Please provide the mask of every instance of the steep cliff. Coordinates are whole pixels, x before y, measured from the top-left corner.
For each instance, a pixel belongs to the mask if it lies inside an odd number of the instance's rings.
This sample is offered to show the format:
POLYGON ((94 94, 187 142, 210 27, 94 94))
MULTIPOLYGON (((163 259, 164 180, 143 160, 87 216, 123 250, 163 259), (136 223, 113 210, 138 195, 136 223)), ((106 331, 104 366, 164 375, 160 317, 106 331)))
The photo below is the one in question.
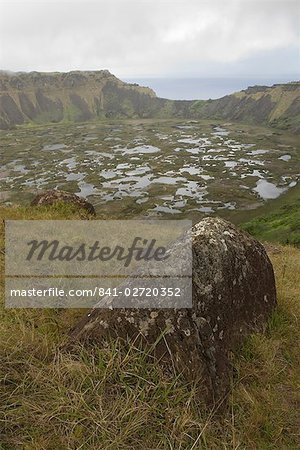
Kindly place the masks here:
POLYGON ((284 129, 288 129, 293 132, 300 133, 300 81, 283 84, 276 84, 270 87, 266 86, 254 86, 233 94, 225 96, 220 99, 194 102, 191 108, 193 115, 202 118, 208 118, 223 119, 258 124, 264 124, 284 129))
POLYGON ((137 85, 124 83, 106 70, 92 72, 83 72, 75 71, 67 73, 41 73, 37 72, 8 74, 3 71, 0 75, 0 128, 9 128, 16 125, 28 122, 42 123, 67 121, 88 121, 96 118, 115 117, 130 117, 154 114, 156 94, 149 88, 141 87, 137 85))
POLYGON ((149 88, 123 82, 106 70, 84 72, 76 71, 65 73, 41 73, 37 72, 25 73, 11 73, 0 72, 0 128, 4 129, 25 123, 76 122, 94 120, 98 118, 201 118, 239 121, 258 124, 264 124, 300 133, 300 82, 295 82, 275 85, 271 87, 263 86, 254 86, 240 92, 232 94, 216 100, 182 101, 175 101, 157 98, 153 90, 149 88))

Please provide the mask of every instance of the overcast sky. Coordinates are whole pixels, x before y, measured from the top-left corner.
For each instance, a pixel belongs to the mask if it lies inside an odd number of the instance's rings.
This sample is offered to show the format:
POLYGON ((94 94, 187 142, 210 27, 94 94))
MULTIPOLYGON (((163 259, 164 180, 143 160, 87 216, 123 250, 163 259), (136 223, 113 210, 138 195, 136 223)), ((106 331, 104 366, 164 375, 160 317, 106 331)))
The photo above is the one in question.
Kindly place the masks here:
POLYGON ((240 0, 199 1, 129 0, 115 0, 91 2, 85 1, 44 1, 32 2, 11 0, 7 2, 0 0, 0 69, 16 71, 56 71, 108 69, 119 77, 150 77, 253 76, 263 77, 285 75, 293 77, 300 73, 300 1, 262 0, 258 1, 240 0))

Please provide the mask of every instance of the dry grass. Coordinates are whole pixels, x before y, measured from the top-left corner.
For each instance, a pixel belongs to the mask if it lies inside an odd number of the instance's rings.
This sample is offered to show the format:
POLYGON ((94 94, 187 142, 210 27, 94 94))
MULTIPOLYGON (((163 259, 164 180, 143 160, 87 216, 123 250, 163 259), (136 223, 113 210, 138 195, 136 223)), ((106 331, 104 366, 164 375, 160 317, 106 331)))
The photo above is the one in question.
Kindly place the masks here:
MULTIPOLYGON (((59 348, 68 331, 83 311, 29 310, 7 310, 2 308, 0 312, 0 449, 48 450, 53 449, 106 449, 119 450, 158 449, 190 450, 200 449, 223 450, 228 449, 295 450, 300 448, 300 352, 300 251, 291 247, 279 247, 282 252, 271 255, 276 272, 279 306, 271 320, 266 335, 253 335, 233 358, 236 370, 228 412, 221 418, 216 418, 196 402, 196 387, 186 384, 184 380, 174 374, 166 374, 154 363, 146 362, 145 354, 133 347, 127 352, 117 341, 106 348, 95 348, 89 351, 79 347, 69 354, 62 353, 59 348)), ((70 216, 70 211, 12 209, 0 209, 1 218, 65 218, 70 216)), ((2 229, 0 248, 3 244, 3 233, 2 229)))

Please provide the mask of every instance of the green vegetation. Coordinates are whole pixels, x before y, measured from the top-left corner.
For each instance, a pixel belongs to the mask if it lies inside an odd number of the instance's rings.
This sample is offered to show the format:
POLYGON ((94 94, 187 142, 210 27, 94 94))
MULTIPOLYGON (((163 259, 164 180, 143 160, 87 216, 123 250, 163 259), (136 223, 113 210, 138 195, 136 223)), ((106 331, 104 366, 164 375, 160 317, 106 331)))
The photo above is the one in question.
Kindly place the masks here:
POLYGON ((81 112, 79 108, 74 105, 70 103, 70 104, 65 107, 64 112, 64 116, 63 121, 64 123, 77 122, 79 119, 81 115, 81 112))
POLYGON ((283 130, 290 130, 290 129, 294 130, 298 130, 298 134, 299 132, 300 114, 297 114, 299 115, 293 117, 285 116, 284 115, 271 121, 270 124, 272 127, 277 128, 283 130))
POLYGON ((260 240, 264 241, 277 242, 283 244, 289 244, 300 248, 300 186, 296 186, 286 194, 274 201, 268 202, 266 205, 255 211, 250 211, 247 218, 245 213, 238 214, 234 217, 230 217, 235 223, 239 223, 242 228, 260 240))
MULTIPOLYGON (((205 410, 197 398, 197 387, 189 385, 179 376, 165 373, 141 351, 133 346, 126 351, 119 342, 112 342, 108 347, 87 349, 78 347, 67 353, 61 350, 69 331, 84 311, 80 310, 11 310, 0 308, 0 448, 5 450, 100 449, 146 449, 219 450, 224 449, 295 450, 299 448, 300 364, 300 305, 299 301, 300 281, 300 250, 292 247, 280 247, 271 256, 275 268, 279 305, 264 335, 253 335, 233 357, 235 370, 228 410, 221 416, 205 410)), ((78 212, 68 205, 54 207, 32 208, 18 207, 0 208, 0 219, 72 219, 80 217, 78 212)), ((0 240, 1 296, 3 303, 4 267, 4 228, 1 220, 0 240)))
POLYGON ((261 240, 284 243, 294 245, 300 247, 300 198, 297 203, 281 207, 278 211, 268 215, 260 217, 242 225, 243 230, 244 229, 261 240))

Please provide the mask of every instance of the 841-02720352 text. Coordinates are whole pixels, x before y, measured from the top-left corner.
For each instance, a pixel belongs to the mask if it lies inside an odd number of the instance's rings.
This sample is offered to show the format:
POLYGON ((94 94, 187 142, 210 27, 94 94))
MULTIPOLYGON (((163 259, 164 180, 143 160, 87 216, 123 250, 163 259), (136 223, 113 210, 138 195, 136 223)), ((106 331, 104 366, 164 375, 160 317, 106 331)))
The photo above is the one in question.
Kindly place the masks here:
POLYGON ((95 297, 95 298, 104 296, 115 297, 121 296, 130 297, 181 297, 181 287, 126 287, 123 289, 116 287, 112 288, 108 287, 101 287, 97 286, 92 289, 71 289, 67 290, 56 287, 51 287, 44 289, 38 289, 33 287, 28 289, 11 289, 9 294, 13 297, 95 297))

